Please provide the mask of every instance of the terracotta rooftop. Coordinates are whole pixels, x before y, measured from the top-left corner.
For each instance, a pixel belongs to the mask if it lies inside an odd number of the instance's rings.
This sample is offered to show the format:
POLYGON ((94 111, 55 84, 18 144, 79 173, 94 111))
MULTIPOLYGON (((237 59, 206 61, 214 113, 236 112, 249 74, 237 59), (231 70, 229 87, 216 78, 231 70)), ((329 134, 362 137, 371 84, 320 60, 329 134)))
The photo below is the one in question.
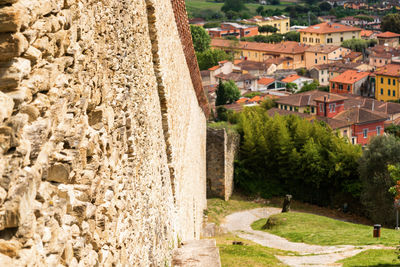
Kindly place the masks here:
POLYGON ((337 62, 333 62, 335 63, 322 64, 313 66, 312 68, 315 68, 319 70, 326 70, 337 72, 344 72, 349 69, 356 69, 359 65, 360 67, 361 63, 351 62, 345 63, 337 62))
POLYGON ((223 80, 232 80, 236 82, 239 81, 249 80, 253 80, 257 79, 256 77, 252 75, 247 73, 248 74, 237 73, 231 72, 233 73, 225 74, 222 73, 217 75, 214 77, 220 78, 223 80))
POLYGON ((219 69, 220 67, 221 66, 218 65, 214 66, 208 69, 209 70, 211 71, 219 69))
POLYGON ((362 54, 361 52, 357 52, 353 51, 347 55, 343 56, 344 59, 348 59, 347 58, 351 60, 353 60, 363 55, 362 54))
POLYGON ((361 37, 371 37, 369 36, 373 35, 374 32, 370 30, 362 30, 360 34, 361 37))
POLYGON ((239 67, 243 70, 264 70, 268 69, 271 65, 271 63, 262 62, 246 60, 242 60, 240 61, 235 61, 235 65, 239 67))
POLYGON ((362 124, 364 123, 378 121, 382 121, 387 120, 388 117, 382 115, 377 112, 373 111, 363 108, 359 107, 355 107, 344 111, 335 116, 334 119, 345 121, 346 121, 352 124, 362 124))
POLYGON ((258 84, 267 85, 268 85, 275 81, 275 79, 273 78, 262 78, 258 80, 258 84))
POLYGON ((293 75, 290 75, 286 77, 283 80, 282 78, 282 82, 289 83, 290 83, 302 77, 296 74, 291 74, 293 75))
POLYGON ((381 38, 394 38, 398 37, 396 38, 400 37, 400 34, 395 33, 387 31, 387 32, 382 33, 377 35, 376 37, 381 38))
MULTIPOLYGON (((325 53, 330 53, 340 48, 340 46, 330 45, 315 45, 310 47, 305 51, 308 52, 325 53)), ((343 49, 345 49, 344 47, 343 49)))
POLYGON ((337 23, 324 22, 319 24, 313 25, 305 29, 301 29, 297 31, 301 32, 314 33, 319 33, 323 34, 328 33, 345 32, 354 31, 361 31, 362 29, 337 23))
POLYGON ((279 100, 275 101, 280 104, 284 104, 298 107, 311 106, 316 106, 314 99, 323 96, 321 97, 326 96, 330 93, 326 92, 317 90, 311 90, 313 91, 309 91, 301 93, 290 95, 285 97, 281 97, 279 100))
POLYGON ((296 54, 303 53, 310 46, 292 41, 288 41, 276 44, 268 43, 247 42, 235 41, 220 39, 211 39, 211 47, 230 48, 245 49, 250 50, 266 52, 279 55, 282 53, 289 54, 296 54))
POLYGON ((389 64, 387 65, 386 65, 377 69, 376 72, 377 75, 385 75, 389 76, 400 77, 400 64, 389 64))
POLYGON ((347 70, 341 74, 330 80, 330 82, 335 82, 339 83, 352 84, 368 76, 369 76, 370 73, 368 72, 362 72, 355 70, 347 70))
POLYGON ((325 96, 320 96, 314 99, 314 101, 330 103, 331 102, 343 101, 347 99, 348 98, 335 94, 327 93, 327 95, 325 96))

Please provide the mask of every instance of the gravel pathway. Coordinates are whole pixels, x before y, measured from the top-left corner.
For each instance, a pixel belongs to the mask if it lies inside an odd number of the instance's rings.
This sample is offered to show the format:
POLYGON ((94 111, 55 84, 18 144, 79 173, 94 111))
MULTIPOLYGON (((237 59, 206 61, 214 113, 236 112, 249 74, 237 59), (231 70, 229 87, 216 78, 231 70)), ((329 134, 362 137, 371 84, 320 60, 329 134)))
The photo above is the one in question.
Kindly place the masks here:
POLYGON ((353 256, 367 249, 381 249, 385 247, 381 246, 357 246, 357 247, 349 245, 337 246, 327 246, 311 245, 303 243, 299 243, 291 242, 281 237, 262 231, 253 230, 250 225, 255 221, 262 218, 266 218, 274 214, 280 213, 282 209, 274 208, 260 208, 258 209, 248 210, 235 213, 228 215, 225 219, 225 223, 220 226, 242 238, 250 240, 261 245, 282 250, 296 252, 302 256, 275 256, 284 263, 290 266, 311 266, 315 267, 320 266, 341 266, 341 264, 334 263, 345 258, 353 256))

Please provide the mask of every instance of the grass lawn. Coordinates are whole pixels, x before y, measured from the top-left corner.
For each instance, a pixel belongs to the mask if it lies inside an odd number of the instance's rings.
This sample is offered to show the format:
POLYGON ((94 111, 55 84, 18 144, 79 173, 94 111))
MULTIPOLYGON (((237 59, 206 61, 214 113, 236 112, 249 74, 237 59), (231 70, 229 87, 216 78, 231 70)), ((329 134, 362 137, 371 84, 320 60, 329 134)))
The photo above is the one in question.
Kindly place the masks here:
POLYGON ((368 250, 351 257, 338 262, 343 263, 343 267, 352 267, 359 266, 389 267, 400 266, 400 262, 397 257, 395 250, 368 250))
POLYGON ((249 201, 244 197, 237 195, 233 195, 229 201, 225 201, 221 199, 216 198, 208 199, 207 202, 207 207, 208 207, 206 212, 208 217, 208 221, 216 223, 218 225, 220 225, 223 218, 232 213, 239 211, 250 209, 265 207, 266 205, 249 201))
MULTIPOLYGON (((400 238, 400 231, 385 228, 381 229, 381 238, 372 238, 373 227, 364 225, 356 224, 340 221, 325 217, 306 213, 291 212, 270 216, 275 220, 275 224, 271 228, 264 231, 283 237, 294 242, 303 242, 308 244, 327 245, 369 245, 380 244, 388 246, 395 246, 399 244, 400 238)), ((256 230, 261 230, 266 223, 266 219, 260 219, 252 224, 252 228, 256 230)))
MULTIPOLYGON (((199 11, 208 9, 217 12, 215 11, 220 11, 221 7, 222 7, 223 3, 212 2, 208 2, 205 0, 186 0, 186 6, 188 13, 198 12, 199 11)), ((263 5, 264 9, 264 10, 269 9, 283 9, 290 5, 294 5, 297 3, 290 1, 283 1, 282 0, 281 5, 263 5)), ((244 5, 248 8, 251 15, 256 15, 256 9, 261 5, 252 3, 248 3, 244 5)))
POLYGON ((244 239, 239 238, 231 234, 228 234, 215 237, 219 249, 222 267, 242 267, 246 266, 259 267, 286 266, 286 265, 279 261, 274 255, 288 255, 288 252, 286 252, 270 248, 265 247, 244 239), (242 241, 245 245, 232 245, 232 241, 242 241))

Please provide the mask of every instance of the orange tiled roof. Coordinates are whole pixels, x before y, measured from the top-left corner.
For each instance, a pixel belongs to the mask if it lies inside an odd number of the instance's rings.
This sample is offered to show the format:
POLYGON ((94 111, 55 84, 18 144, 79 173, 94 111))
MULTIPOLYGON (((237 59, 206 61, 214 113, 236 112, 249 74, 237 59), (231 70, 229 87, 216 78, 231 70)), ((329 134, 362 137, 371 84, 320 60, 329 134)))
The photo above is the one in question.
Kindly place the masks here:
POLYGON ((244 49, 258 51, 267 52, 279 55, 282 53, 289 54, 295 54, 304 53, 305 50, 311 46, 292 41, 288 41, 276 44, 268 43, 247 42, 235 41, 220 39, 211 39, 211 47, 227 48, 231 48, 244 49))
POLYGON ((360 72, 356 70, 348 70, 346 71, 334 78, 329 81, 333 82, 349 84, 352 84, 368 76, 369 76, 370 73, 368 72, 360 72))
POLYGON ((211 71, 219 69, 221 67, 218 65, 216 66, 214 66, 208 69, 209 70, 211 71))
POLYGON ((400 37, 400 34, 395 33, 387 31, 387 32, 382 33, 377 35, 378 38, 393 38, 400 37))
POLYGON ((222 60, 224 61, 220 61, 217 63, 222 64, 229 62, 229 60, 222 60))
POLYGON ((244 97, 242 98, 241 98, 234 103, 238 103, 237 104, 248 102, 246 101, 249 101, 249 98, 244 97))
POLYGON ((313 25, 305 29, 302 29, 298 30, 299 32, 316 33, 323 33, 321 34, 328 33, 342 32, 355 31, 361 31, 362 29, 337 23, 333 23, 326 22, 314 25, 313 25))
POLYGON ((293 74, 286 77, 287 78, 282 79, 282 82, 289 83, 294 81, 302 77, 296 74, 293 74))
POLYGON ((369 30, 362 30, 360 34, 360 36, 365 37, 370 37, 373 33, 373 31, 369 30))
POLYGON ((336 94, 332 94, 330 93, 325 96, 320 96, 314 99, 314 101, 330 103, 331 102, 342 101, 347 99, 347 98, 336 94))
POLYGON ((376 74, 379 75, 385 75, 389 76, 400 77, 400 65, 398 64, 390 64, 386 65, 377 69, 376 74))
POLYGON ((260 78, 262 79, 258 80, 258 84, 261 84, 266 85, 270 84, 276 80, 273 78, 260 78))

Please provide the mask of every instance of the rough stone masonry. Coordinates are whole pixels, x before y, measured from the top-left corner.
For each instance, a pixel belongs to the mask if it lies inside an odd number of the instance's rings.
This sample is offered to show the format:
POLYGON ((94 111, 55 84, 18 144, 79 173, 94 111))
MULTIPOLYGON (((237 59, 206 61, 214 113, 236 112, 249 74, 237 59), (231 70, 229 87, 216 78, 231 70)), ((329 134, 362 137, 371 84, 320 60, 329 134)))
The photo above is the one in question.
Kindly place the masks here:
POLYGON ((198 82, 198 68, 190 58, 193 51, 184 18, 184 1, 127 0, 0 0, 0 266, 164 266, 170 263, 172 250, 179 241, 199 238, 203 212, 206 206, 206 125, 207 105, 198 82))

